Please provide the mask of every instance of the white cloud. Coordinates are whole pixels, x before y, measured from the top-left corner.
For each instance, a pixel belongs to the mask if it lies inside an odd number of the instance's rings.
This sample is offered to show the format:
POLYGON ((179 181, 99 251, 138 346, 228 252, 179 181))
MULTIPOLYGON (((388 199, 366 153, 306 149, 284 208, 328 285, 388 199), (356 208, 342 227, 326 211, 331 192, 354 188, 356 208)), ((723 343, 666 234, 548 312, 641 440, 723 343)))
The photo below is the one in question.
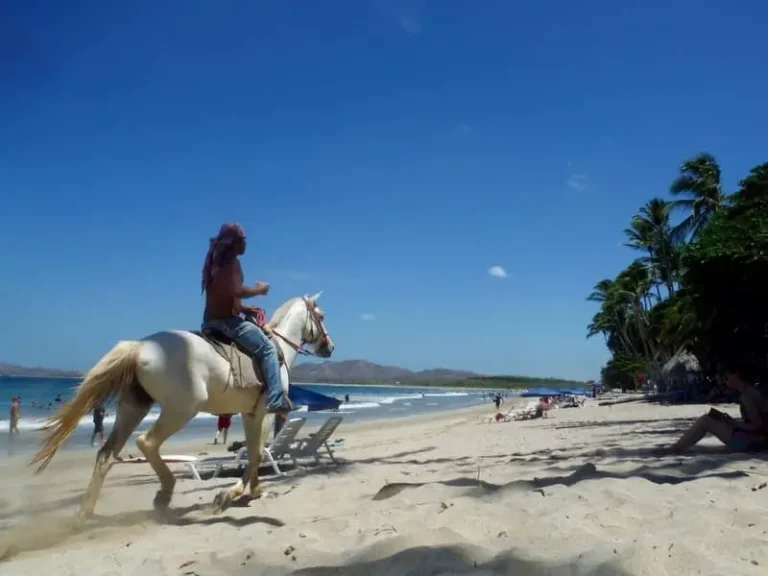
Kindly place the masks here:
POLYGON ((504 278, 508 277, 508 275, 504 268, 501 266, 496 265, 489 268, 488 273, 492 276, 498 278, 504 278))
POLYGON ((578 191, 582 191, 586 188, 587 184, 586 185, 587 175, 585 174, 573 174, 567 179, 566 184, 571 188, 578 191))
POLYGON ((372 321, 376 320, 376 316, 374 314, 370 313, 364 313, 362 314, 361 315, 361 320, 366 321, 372 321))

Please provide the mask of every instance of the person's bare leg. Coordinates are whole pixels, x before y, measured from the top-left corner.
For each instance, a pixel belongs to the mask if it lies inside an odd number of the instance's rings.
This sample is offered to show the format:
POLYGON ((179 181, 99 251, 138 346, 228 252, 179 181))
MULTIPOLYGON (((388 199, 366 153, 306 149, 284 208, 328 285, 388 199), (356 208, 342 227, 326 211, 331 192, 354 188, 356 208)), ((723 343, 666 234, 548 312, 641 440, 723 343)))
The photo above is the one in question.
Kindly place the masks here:
POLYGON ((669 450, 678 453, 682 453, 699 442, 705 437, 707 433, 711 433, 727 446, 730 443, 733 432, 733 427, 727 421, 716 420, 705 414, 698 419, 669 450))

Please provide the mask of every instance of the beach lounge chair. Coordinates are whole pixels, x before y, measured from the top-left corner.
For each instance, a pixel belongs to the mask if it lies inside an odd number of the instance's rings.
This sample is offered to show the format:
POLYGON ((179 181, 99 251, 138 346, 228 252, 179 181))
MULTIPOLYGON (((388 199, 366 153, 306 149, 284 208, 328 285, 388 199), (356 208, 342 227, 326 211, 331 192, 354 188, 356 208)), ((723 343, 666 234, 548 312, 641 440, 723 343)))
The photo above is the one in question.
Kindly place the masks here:
POLYGON ((304 418, 296 418, 288 421, 269 445, 265 447, 263 457, 271 466, 275 474, 282 476, 286 474, 280 470, 277 462, 282 458, 290 455, 291 446, 296 442, 296 436, 306 421, 304 418))
MULTIPOLYGON (((270 445, 264 448, 263 457, 272 467, 276 474, 283 475, 277 465, 277 460, 287 454, 291 444, 295 442, 295 437, 305 422, 305 418, 296 418, 288 421, 277 436, 272 441, 270 445)), ((193 463, 188 463, 188 467, 196 480, 201 480, 200 470, 214 467, 212 478, 217 478, 224 468, 233 467, 244 469, 248 463, 247 447, 243 446, 235 454, 201 459, 193 463)))
MULTIPOLYGON (((184 464, 185 468, 189 470, 192 475, 195 479, 200 479, 196 466, 199 461, 198 457, 186 455, 166 455, 161 457, 166 464, 184 464)), ((117 464, 142 464, 147 463, 146 458, 130 456, 126 458, 122 458, 116 461, 117 464)))
POLYGON ((306 438, 300 439, 296 445, 290 449, 290 456, 296 465, 298 465, 297 459, 312 457, 319 464, 321 455, 327 455, 335 465, 336 461, 333 455, 334 453, 329 444, 328 441, 344 418, 340 416, 332 416, 313 434, 306 438), (319 451, 324 448, 324 453, 319 451))
POLYGON ((522 420, 529 419, 533 418, 537 416, 537 410, 539 405, 539 401, 533 401, 528 403, 525 407, 514 412, 511 416, 516 420, 522 420))
POLYGON ((187 466, 195 480, 201 480, 200 471, 212 468, 214 469, 211 478, 217 477, 225 467, 245 467, 248 461, 247 456, 247 450, 244 446, 234 454, 230 455, 210 457, 199 459, 197 461, 188 463, 187 466))

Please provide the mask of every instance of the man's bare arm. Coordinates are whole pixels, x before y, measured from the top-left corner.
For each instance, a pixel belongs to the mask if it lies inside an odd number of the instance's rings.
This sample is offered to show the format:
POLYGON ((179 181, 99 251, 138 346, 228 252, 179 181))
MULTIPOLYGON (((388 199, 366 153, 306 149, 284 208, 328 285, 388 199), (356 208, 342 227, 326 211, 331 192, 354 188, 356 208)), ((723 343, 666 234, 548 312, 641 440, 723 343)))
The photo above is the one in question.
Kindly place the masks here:
POLYGON ((269 292, 269 285, 259 282, 258 281, 254 287, 244 286, 242 269, 240 263, 236 260, 234 265, 235 267, 232 272, 233 284, 233 293, 236 298, 243 299, 265 295, 269 292))
POLYGON ((254 287, 241 286, 235 290, 235 295, 239 298, 244 299, 253 297, 257 296, 261 296, 266 294, 266 292, 263 284, 257 283, 254 287))

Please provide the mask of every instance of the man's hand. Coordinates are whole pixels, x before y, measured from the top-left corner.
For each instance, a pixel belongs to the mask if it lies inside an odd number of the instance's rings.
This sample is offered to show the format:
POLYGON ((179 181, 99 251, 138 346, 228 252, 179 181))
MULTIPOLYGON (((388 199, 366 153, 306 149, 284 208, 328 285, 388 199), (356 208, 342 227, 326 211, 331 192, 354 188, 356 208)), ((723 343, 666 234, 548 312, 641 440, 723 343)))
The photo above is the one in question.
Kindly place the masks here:
POLYGON ((252 317, 256 317, 258 313, 258 309, 255 307, 243 305, 241 305, 241 311, 252 317))
POLYGON ((257 283, 254 288, 256 295, 264 296, 268 294, 270 289, 270 285, 268 283, 258 282, 257 283))

